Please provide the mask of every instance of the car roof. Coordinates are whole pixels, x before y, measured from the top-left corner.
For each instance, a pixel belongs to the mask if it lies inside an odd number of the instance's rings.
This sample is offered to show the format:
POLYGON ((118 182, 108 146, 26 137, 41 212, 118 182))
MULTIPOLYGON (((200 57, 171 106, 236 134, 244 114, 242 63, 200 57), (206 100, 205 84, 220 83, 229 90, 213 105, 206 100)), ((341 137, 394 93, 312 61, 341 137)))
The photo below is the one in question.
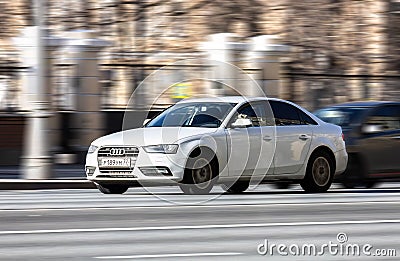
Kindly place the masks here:
POLYGON ((400 104, 400 102, 386 101, 356 101, 354 102, 350 102, 338 104, 333 105, 327 107, 373 107, 382 105, 387 104, 400 104))
POLYGON ((247 102, 256 101, 263 101, 261 100, 270 101, 279 101, 287 103, 292 105, 296 107, 304 112, 313 119, 320 124, 324 122, 314 115, 305 109, 298 105, 292 102, 285 100, 276 98, 260 97, 256 97, 236 96, 223 96, 219 97, 197 98, 190 98, 179 101, 178 103, 202 102, 216 102, 237 103, 240 107, 243 103, 247 102))
POLYGON ((190 98, 179 101, 178 103, 200 102, 218 102, 237 103, 241 103, 249 101, 266 100, 276 100, 283 101, 287 102, 287 101, 279 99, 274 98, 260 97, 256 97, 236 96, 221 96, 220 97, 216 97, 196 98, 190 98))

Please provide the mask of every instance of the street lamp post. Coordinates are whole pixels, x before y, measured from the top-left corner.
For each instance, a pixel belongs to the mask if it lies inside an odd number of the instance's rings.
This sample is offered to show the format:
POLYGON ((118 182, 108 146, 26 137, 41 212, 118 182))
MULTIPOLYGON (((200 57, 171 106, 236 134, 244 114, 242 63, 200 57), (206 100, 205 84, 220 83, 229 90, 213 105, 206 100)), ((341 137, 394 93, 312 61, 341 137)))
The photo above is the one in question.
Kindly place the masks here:
POLYGON ((35 0, 34 3, 36 34, 35 44, 33 49, 37 54, 33 56, 37 59, 32 69, 35 74, 35 81, 30 88, 29 94, 30 98, 29 105, 30 108, 27 119, 27 126, 25 136, 25 143, 24 154, 22 160, 22 171, 24 179, 45 179, 51 177, 51 158, 49 154, 49 149, 48 128, 47 126, 50 114, 48 110, 49 104, 48 100, 47 81, 46 77, 48 64, 46 60, 45 54, 47 46, 45 42, 44 28, 45 24, 44 0, 35 0))

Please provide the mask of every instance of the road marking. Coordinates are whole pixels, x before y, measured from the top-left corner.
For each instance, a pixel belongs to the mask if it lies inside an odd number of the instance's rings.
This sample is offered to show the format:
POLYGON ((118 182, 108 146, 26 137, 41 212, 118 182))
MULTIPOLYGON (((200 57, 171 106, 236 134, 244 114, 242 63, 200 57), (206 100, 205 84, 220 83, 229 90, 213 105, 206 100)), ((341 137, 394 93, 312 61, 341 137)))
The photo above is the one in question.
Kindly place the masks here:
POLYGON ((143 206, 133 206, 111 207, 107 206, 99 207, 83 207, 77 208, 73 207, 69 208, 43 208, 21 209, 14 209, 10 208, 0 209, 1 211, 14 212, 37 211, 35 212, 46 211, 76 211, 99 210, 121 210, 138 209, 136 208, 144 209, 183 208, 210 208, 233 207, 247 207, 245 206, 254 207, 279 206, 312 206, 335 205, 359 205, 384 204, 393 205, 400 204, 400 201, 354 201, 350 202, 319 202, 297 203, 273 203, 275 202, 266 203, 230 204, 204 205, 173 205, 151 206, 147 205, 143 206))
POLYGON ((173 230, 198 229, 213 229, 236 228, 270 227, 289 226, 307 226, 330 225, 338 225, 361 224, 369 224, 400 223, 400 219, 393 220, 357 220, 335 221, 317 222, 319 221, 303 222, 294 222, 261 223, 228 224, 193 225, 169 226, 136 227, 93 228, 60 229, 34 230, 24 230, 4 231, 0 231, 0 235, 32 234, 39 234, 62 233, 80 233, 103 232, 112 232, 135 231, 150 231, 173 230))
POLYGON ((183 257, 196 257, 217 256, 232 256, 243 255, 243 253, 233 252, 222 252, 218 253, 186 253, 166 254, 158 254, 138 255, 118 256, 101 256, 95 257, 93 258, 100 259, 132 259, 153 258, 162 258, 183 257))

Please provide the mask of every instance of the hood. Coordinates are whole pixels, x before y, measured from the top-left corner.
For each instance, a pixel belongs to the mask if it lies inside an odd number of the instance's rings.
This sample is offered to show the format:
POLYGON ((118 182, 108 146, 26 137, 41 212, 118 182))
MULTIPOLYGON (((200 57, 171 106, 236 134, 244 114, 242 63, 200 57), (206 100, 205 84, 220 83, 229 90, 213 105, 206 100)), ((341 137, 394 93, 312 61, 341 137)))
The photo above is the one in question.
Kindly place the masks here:
POLYGON ((218 128, 210 128, 188 127, 148 127, 146 128, 142 128, 127 130, 115 133, 101 137, 95 140, 92 144, 97 146, 112 145, 126 145, 143 146, 148 145, 167 144, 171 144, 175 143, 179 140, 193 136, 198 135, 207 134, 215 132, 218 128))

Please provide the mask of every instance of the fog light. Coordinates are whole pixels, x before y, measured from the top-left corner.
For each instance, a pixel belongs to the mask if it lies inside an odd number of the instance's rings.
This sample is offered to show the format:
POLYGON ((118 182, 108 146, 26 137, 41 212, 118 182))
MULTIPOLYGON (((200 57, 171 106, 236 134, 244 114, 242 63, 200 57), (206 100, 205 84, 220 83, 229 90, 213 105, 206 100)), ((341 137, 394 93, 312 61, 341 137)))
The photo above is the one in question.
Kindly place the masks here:
POLYGON ((172 174, 168 168, 166 167, 139 167, 140 170, 144 175, 149 176, 172 176, 172 174))
POLYGON ((92 176, 94 173, 96 169, 96 167, 86 167, 86 173, 88 176, 92 176))

